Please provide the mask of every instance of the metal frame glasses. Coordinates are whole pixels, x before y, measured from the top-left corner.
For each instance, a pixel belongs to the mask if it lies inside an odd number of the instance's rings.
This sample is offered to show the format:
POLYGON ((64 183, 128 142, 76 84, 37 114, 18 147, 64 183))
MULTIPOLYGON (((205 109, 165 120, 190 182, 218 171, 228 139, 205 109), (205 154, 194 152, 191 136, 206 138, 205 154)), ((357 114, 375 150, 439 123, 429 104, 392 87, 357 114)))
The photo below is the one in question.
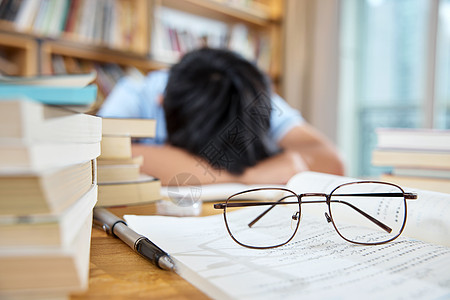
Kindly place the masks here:
POLYGON ((223 203, 214 204, 214 209, 223 209, 224 219, 227 230, 233 240, 242 246, 255 249, 265 249, 278 247, 286 244, 292 240, 299 228, 302 204, 327 203, 328 210, 325 214, 326 220, 333 225, 338 235, 348 242, 361 245, 379 245, 395 240, 403 231, 406 223, 407 213, 406 200, 417 199, 417 195, 413 193, 407 193, 399 186, 391 183, 376 181, 359 181, 342 184, 334 188, 331 193, 309 193, 297 194, 286 188, 260 188, 243 191, 232 195, 223 203), (244 241, 251 235, 248 231, 270 215, 279 207, 291 207, 281 215, 274 215, 272 219, 273 224, 261 225, 258 233, 263 241, 264 233, 271 230, 285 219, 290 218, 291 231, 285 230, 278 232, 271 236, 276 236, 274 244, 267 245, 244 241), (244 208, 253 210, 252 206, 255 211, 245 215, 234 218, 228 211, 244 208), (360 231, 356 230, 361 222, 373 228, 360 231), (350 219, 350 225, 345 224, 340 221, 350 219), (254 195, 266 195, 264 200, 254 195), (309 200, 305 198, 323 198, 319 200, 309 200), (294 227, 291 223, 296 222, 294 227), (239 223, 238 227, 233 225, 239 223))

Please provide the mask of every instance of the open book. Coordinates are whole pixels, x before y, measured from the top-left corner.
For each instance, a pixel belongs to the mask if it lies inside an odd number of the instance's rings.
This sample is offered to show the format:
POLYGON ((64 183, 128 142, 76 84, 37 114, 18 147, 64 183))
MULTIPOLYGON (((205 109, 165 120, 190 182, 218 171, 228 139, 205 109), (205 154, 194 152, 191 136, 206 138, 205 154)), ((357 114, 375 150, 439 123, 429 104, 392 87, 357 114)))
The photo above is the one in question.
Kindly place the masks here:
MULTIPOLYGON (((291 299, 358 299, 362 298, 377 299, 442 299, 450 297, 450 200, 450 195, 416 190, 420 199, 408 203, 408 219, 404 233, 394 241, 380 246, 361 246, 348 243, 338 236, 332 225, 324 219, 325 206, 319 215, 316 208, 302 207, 302 217, 296 237, 285 246, 266 250, 247 249, 235 243, 227 233, 222 215, 204 217, 182 218, 155 216, 125 216, 128 225, 136 231, 146 236, 171 255, 175 261, 178 273, 213 299, 272 299, 276 298, 291 299)), ((298 193, 315 192, 330 192, 332 188, 344 182, 355 181, 348 178, 309 172, 293 177, 287 187, 298 193)))

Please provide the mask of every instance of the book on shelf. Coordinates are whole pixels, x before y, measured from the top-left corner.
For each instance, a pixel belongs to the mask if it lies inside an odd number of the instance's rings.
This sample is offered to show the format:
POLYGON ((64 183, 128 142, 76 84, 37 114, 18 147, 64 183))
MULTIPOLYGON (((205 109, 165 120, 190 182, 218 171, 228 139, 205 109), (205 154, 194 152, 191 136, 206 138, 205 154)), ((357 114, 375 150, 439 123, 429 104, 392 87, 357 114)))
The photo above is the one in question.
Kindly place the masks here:
POLYGON ((240 54, 249 60, 257 62, 258 66, 264 70, 269 72, 270 64, 270 54, 271 50, 268 35, 262 30, 256 30, 242 23, 231 25, 225 22, 206 17, 200 16, 163 6, 157 6, 155 9, 155 20, 153 30, 151 48, 151 54, 155 59, 163 62, 174 63, 185 53, 202 47, 221 48, 228 48, 240 54))
POLYGON ((16 1, 12 0, 10 1, 3 1, 0 5, 0 18, 6 20, 13 21, 16 17, 18 13, 20 5, 20 1, 16 1))
POLYGON ((53 37, 66 36, 79 41, 105 45, 113 48, 126 49, 142 54, 146 53, 146 11, 149 5, 144 1, 130 1, 126 0, 104 1, 60 0, 56 1, 50 0, 2 0, 0 8, 0 19, 11 22, 17 30, 53 37))
POLYGON ((85 222, 92 212, 93 208, 97 201, 97 185, 91 185, 90 189, 82 195, 68 207, 63 211, 57 214, 21 214, 17 216, 0 216, 0 249, 12 249, 20 247, 25 247, 30 248, 34 247, 57 246, 70 246, 71 242, 78 233, 85 222))
POLYGON ((111 206, 134 205, 154 202, 161 199, 160 192, 161 184, 160 180, 142 173, 138 179, 139 180, 107 182, 99 182, 98 185, 99 190, 98 195, 98 201, 97 206, 111 206))
POLYGON ((54 215, 62 212, 72 205, 88 191, 90 190, 95 181, 95 166, 91 160, 83 163, 65 166, 60 168, 44 170, 40 172, 8 173, 5 172, 0 174, 0 216, 25 216, 29 214, 54 215))
POLYGON ((151 47, 151 54, 156 60, 169 63, 174 63, 186 52, 202 47, 206 46, 214 48, 224 48, 227 44, 228 27, 226 23, 213 19, 195 15, 178 10, 162 6, 156 6, 155 8, 151 47))
MULTIPOLYGON (((273 299, 282 297, 288 299, 340 299, 369 297, 375 299, 415 299, 426 298, 435 299, 446 298, 450 293, 450 241, 447 236, 450 231, 450 219, 446 217, 450 212, 450 195, 426 191, 417 191, 418 199, 408 203, 408 216, 405 230, 396 240, 383 245, 373 246, 354 245, 341 238, 324 216, 324 212, 328 211, 326 205, 302 205, 300 226, 293 240, 281 247, 269 249, 251 249, 240 246, 232 240, 227 231, 222 214, 203 217, 180 218, 176 217, 124 215, 126 222, 136 232, 145 236, 169 254, 175 262, 177 273, 213 299, 273 299)), ((341 183, 355 181, 356 179, 311 172, 303 172, 293 177, 285 186, 297 193, 329 193, 341 183)), ((238 214, 254 216, 254 212, 243 209, 231 213, 238 214)), ((298 208, 287 214, 288 218, 297 212, 298 208)), ((267 235, 260 235, 259 240, 267 239, 267 235)), ((287 219, 286 227, 292 222, 287 219)))

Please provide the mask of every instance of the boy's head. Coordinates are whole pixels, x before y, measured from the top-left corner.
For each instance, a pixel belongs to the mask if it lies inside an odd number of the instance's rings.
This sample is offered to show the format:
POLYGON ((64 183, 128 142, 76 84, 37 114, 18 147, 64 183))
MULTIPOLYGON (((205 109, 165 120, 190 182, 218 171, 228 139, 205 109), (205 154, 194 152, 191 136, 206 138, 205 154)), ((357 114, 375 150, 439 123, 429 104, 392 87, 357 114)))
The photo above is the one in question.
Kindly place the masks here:
POLYGON ((167 121, 168 143, 186 150, 205 159, 214 167, 220 169, 225 169, 234 174, 241 174, 246 167, 254 165, 259 161, 273 154, 272 148, 267 137, 270 125, 271 102, 270 97, 270 85, 265 75, 253 64, 236 54, 227 50, 223 50, 204 48, 186 54, 179 63, 171 68, 169 78, 164 97, 163 105, 167 121))

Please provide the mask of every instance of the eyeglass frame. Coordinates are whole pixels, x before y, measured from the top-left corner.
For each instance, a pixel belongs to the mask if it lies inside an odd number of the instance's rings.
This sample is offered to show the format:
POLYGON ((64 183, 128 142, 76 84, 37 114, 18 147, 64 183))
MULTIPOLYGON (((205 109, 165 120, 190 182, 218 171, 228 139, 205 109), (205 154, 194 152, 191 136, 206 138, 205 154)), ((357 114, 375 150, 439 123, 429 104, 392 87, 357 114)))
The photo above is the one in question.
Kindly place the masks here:
MULTIPOLYGON (((213 209, 223 209, 223 214, 226 228, 231 238, 238 244, 244 247, 254 249, 273 249, 288 244, 295 236, 298 230, 300 224, 300 220, 298 220, 296 227, 290 238, 286 242, 273 246, 266 246, 262 247, 246 245, 238 241, 232 234, 227 221, 226 212, 226 207, 242 207, 255 206, 270 205, 272 206, 255 218, 253 221, 248 224, 250 228, 254 224, 274 207, 279 204, 295 204, 295 202, 285 202, 281 203, 281 201, 292 196, 283 197, 276 202, 252 202, 228 203, 229 200, 236 196, 251 192, 263 190, 277 190, 289 192, 296 196, 299 209, 292 217, 295 221, 294 216, 301 218, 301 204, 320 203, 327 203, 329 216, 325 211, 325 216, 328 223, 332 223, 335 230, 339 236, 348 242, 359 245, 372 246, 385 244, 394 240, 400 236, 406 226, 407 214, 407 204, 406 200, 418 200, 417 193, 406 192, 399 186, 390 182, 376 181, 355 181, 341 184, 334 188, 329 194, 325 193, 304 193, 298 194, 289 189, 277 187, 276 188, 266 187, 251 189, 236 193, 228 197, 225 203, 217 203, 213 204, 213 209), (397 235, 385 241, 370 243, 359 242, 350 240, 344 237, 339 231, 333 219, 331 211, 331 197, 335 191, 344 186, 360 184, 365 183, 389 185, 397 188, 402 192, 405 208, 405 212, 402 226, 397 235), (314 200, 306 202, 301 201, 303 197, 324 197, 326 200, 314 200)), ((370 220, 375 223, 386 231, 386 227, 390 229, 389 227, 353 205, 346 203, 370 220)), ((374 197, 386 196, 386 197, 395 195, 399 193, 372 193, 368 194, 362 193, 356 193, 354 194, 343 194, 346 195, 374 197)), ((340 201, 338 202, 345 203, 340 201)))

